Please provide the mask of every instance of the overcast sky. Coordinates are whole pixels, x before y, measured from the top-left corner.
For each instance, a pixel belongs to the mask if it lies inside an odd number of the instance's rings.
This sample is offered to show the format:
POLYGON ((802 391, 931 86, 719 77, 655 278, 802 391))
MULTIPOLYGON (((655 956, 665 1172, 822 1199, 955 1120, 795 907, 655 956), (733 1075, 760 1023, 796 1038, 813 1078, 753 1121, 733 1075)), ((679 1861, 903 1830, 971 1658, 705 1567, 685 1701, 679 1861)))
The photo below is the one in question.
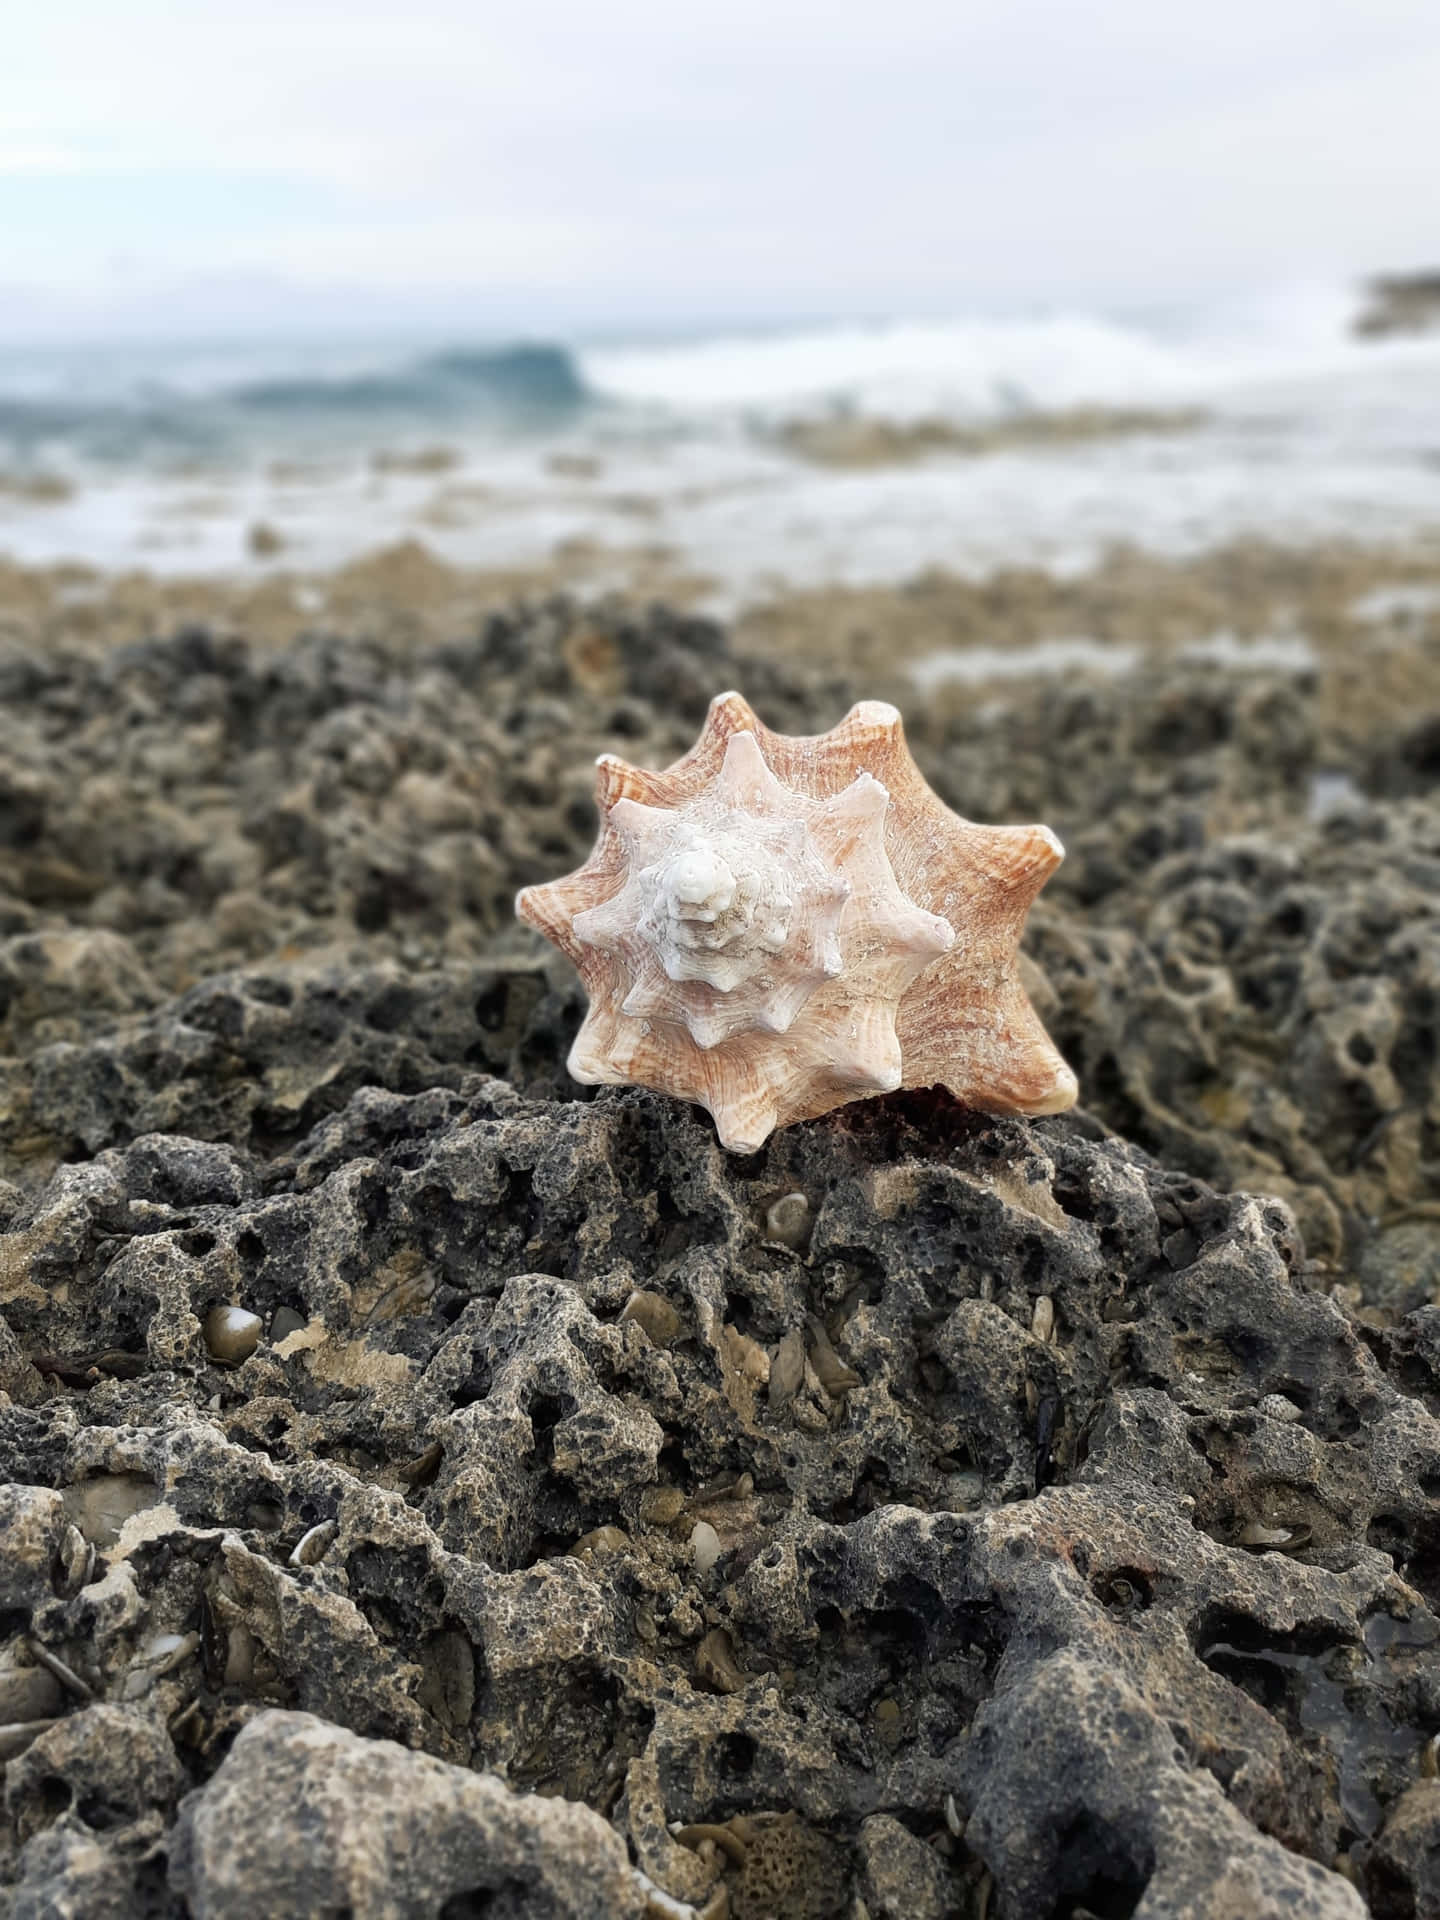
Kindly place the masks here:
POLYGON ((441 324, 582 330, 827 315, 933 314, 1020 302, 1135 302, 1440 262, 1440 0, 873 0, 863 7, 843 0, 286 0, 19 0, 6 12, 0 92, 0 331, 45 327, 379 324, 431 315, 441 324))

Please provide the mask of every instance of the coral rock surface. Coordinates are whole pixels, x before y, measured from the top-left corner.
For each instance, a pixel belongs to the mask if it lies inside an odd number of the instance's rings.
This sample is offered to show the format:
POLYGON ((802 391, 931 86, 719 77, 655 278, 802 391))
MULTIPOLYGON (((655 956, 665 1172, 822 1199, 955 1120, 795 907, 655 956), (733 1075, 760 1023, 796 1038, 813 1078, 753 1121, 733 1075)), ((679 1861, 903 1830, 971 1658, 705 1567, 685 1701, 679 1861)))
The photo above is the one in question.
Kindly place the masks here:
MULTIPOLYGON (((655 1889, 698 1912, 723 1884, 732 1915, 927 1920, 1111 1914, 1408 1919, 1437 1912, 1440 1691, 1439 763, 1415 695, 1427 643, 1411 635, 1406 699, 1364 728, 1311 677, 1179 667, 1094 687, 1033 684, 985 716, 937 704, 913 717, 914 751, 947 805, 1054 820, 1072 854, 1031 917, 1022 964, 1034 1002, 1083 1073, 1087 1109, 1030 1123, 975 1115, 940 1093, 892 1093, 777 1132, 753 1158, 726 1156, 703 1114, 642 1089, 579 1089, 563 1066, 585 1012, 572 969, 509 921, 512 892, 582 860, 594 826, 584 762, 605 751, 661 765, 683 753, 728 662, 713 626, 547 605, 423 646, 410 633, 306 636, 274 655, 198 629, 120 649, 0 641, 0 1906, 21 1920, 194 1920, 238 1909, 380 1916, 636 1911, 655 1889), (205 1337, 217 1306, 259 1317, 255 1351, 226 1361, 205 1337)), ((857 692, 832 671, 754 658, 742 670, 765 713, 796 735, 832 723, 857 692)))

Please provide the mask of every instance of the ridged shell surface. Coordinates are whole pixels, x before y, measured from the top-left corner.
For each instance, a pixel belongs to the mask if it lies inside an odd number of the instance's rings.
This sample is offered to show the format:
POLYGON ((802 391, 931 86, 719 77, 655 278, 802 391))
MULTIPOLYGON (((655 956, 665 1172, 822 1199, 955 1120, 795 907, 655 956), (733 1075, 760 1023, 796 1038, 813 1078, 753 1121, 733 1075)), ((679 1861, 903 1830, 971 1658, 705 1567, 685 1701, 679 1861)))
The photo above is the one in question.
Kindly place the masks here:
POLYGON ((580 1082, 642 1085, 707 1106, 727 1149, 753 1152, 775 1128, 876 1093, 936 1084, 983 1111, 1048 1114, 1073 1104, 1077 1084, 1032 1009, 1018 978, 1018 946, 1028 908, 1063 854, 1048 828, 976 826, 951 812, 930 789, 911 757, 894 707, 862 701, 829 733, 798 738, 769 732, 737 693, 717 697, 695 747, 664 772, 645 772, 607 755, 596 765, 601 831, 591 858, 571 875, 520 893, 516 912, 560 947, 578 968, 591 1002, 567 1065, 580 1082))

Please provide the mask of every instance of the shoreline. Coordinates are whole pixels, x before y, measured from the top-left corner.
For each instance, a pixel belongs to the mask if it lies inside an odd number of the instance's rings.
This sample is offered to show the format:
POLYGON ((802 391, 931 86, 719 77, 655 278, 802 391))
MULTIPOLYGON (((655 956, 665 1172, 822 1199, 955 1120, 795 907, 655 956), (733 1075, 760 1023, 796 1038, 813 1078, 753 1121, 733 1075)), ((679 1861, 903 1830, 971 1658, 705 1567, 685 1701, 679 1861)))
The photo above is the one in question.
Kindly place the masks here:
POLYGON ((0 550, 0 632, 19 643, 100 645, 197 620, 242 629, 260 646, 279 645, 309 624, 370 618, 436 636, 492 607, 558 595, 640 608, 654 601, 726 622, 741 652, 776 648, 880 678, 893 674, 897 664, 969 649, 1005 649, 1079 638, 1156 661, 1229 633, 1241 666, 1246 645, 1284 634, 1304 636, 1320 662, 1388 634, 1398 645, 1422 635, 1440 604, 1440 518, 1434 527, 1400 540, 1286 540, 1249 536, 1181 556, 1115 543, 1083 570, 1001 562, 980 571, 929 567, 900 582, 800 586, 777 582, 730 605, 721 581, 684 567, 667 548, 608 549, 583 541, 561 542, 545 560, 497 568, 456 566, 419 535, 387 542, 335 567, 309 569, 285 564, 178 575, 144 567, 108 568, 77 559, 29 565, 0 550))

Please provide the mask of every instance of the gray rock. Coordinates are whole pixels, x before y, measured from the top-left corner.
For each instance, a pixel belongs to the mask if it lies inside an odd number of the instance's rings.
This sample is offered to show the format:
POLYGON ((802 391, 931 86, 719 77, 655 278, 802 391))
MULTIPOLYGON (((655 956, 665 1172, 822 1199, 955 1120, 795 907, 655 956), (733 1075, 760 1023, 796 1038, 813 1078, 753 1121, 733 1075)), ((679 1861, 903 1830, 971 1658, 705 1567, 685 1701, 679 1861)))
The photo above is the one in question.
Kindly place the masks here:
POLYGON ((52 1574, 66 1523, 65 1507, 61 1495, 44 1486, 0 1483, 0 1611, 29 1609, 50 1595, 52 1574))
POLYGON ((99 1836, 73 1815, 64 1814, 51 1826, 36 1834, 20 1852, 9 1920, 136 1920, 136 1916, 165 1913, 163 1829, 158 1818, 99 1836))
POLYGON ((175 1836, 170 1882, 197 1920, 251 1920, 254 1915, 317 1915, 347 1909, 359 1920, 426 1920, 443 1910, 481 1909, 500 1920, 604 1920, 642 1913, 644 1903, 619 1837, 591 1810, 560 1800, 515 1795, 491 1775, 469 1773, 385 1741, 366 1741, 303 1713, 267 1712, 247 1724, 210 1784, 183 1802, 175 1836))
POLYGON ((1411 1786, 1390 1811, 1383 1830, 1362 1852, 1365 1881, 1377 1913, 1409 1910, 1417 1920, 1435 1920, 1440 1914, 1440 1782, 1430 1777, 1411 1786))
POLYGON ((22 1840, 43 1829, 60 1814, 68 1813, 94 1833, 122 1826, 156 1808, 170 1810, 179 1791, 181 1771, 173 1746, 165 1731, 141 1713, 103 1704, 83 1708, 45 1731, 6 1769, 5 1809, 22 1840))
POLYGON ((889 1815, 874 1815, 862 1823, 859 1831, 860 1891, 873 1920, 948 1920, 958 1907, 961 1890, 956 1876, 942 1855, 889 1815))
POLYGON ((1003 1884, 1008 1912, 1051 1911, 1067 1903, 1099 1911, 1140 1904, 1158 1920, 1194 1916, 1224 1920, 1239 1912, 1310 1915, 1316 1920, 1362 1920, 1365 1906, 1349 1883, 1258 1833, 1235 1811, 1210 1773, 1194 1769, 1163 1719, 1116 1672, 1103 1672, 1068 1651, 1036 1666, 1025 1683, 1007 1691, 977 1717, 971 1762, 974 1802, 967 1836, 1003 1884))

